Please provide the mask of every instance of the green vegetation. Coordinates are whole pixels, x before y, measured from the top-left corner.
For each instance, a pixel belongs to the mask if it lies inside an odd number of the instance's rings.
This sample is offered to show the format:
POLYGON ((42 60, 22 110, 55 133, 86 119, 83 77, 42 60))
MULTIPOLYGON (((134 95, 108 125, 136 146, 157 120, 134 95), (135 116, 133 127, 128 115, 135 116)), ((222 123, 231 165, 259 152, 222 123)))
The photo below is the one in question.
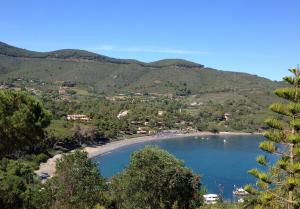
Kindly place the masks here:
MULTIPOLYGON (((0 43, 0 63, 0 81, 17 86, 23 83, 28 87, 45 90, 57 90, 59 82, 72 82, 78 86, 86 88, 89 92, 99 94, 104 93, 108 95, 121 93, 126 94, 131 93, 171 95, 199 95, 203 96, 213 93, 217 95, 227 95, 229 100, 238 97, 249 98, 251 103, 256 103, 263 106, 275 98, 270 92, 282 84, 266 79, 243 73, 226 72, 204 67, 203 65, 194 63, 184 60, 163 60, 151 63, 144 63, 132 60, 127 60, 115 59, 80 50, 61 50, 53 52, 43 53, 29 51, 0 43)), ((212 95, 211 99, 212 101, 216 98, 212 95)))
POLYGON ((299 152, 300 112, 299 101, 300 73, 298 69, 290 70, 295 76, 284 78, 292 87, 248 74, 227 72, 206 68, 202 65, 183 60, 163 60, 151 63, 144 63, 133 60, 119 60, 80 50, 63 50, 42 53, 16 48, 0 42, 0 204, 0 208, 6 209, 71 208, 100 208, 119 209, 144 208, 159 209, 258 208, 299 208, 299 152), (85 153, 77 151, 66 155, 56 164, 56 175, 45 183, 34 173, 40 163, 44 162, 56 152, 66 152, 87 145, 92 145, 125 138, 158 133, 173 129, 182 133, 198 131, 238 131, 253 132, 267 130, 264 136, 268 139, 259 146, 264 151, 281 156, 275 165, 271 165, 264 156, 258 156, 257 161, 260 165, 268 167, 269 171, 265 172, 254 169, 248 172, 258 178, 257 187, 246 186, 251 195, 243 204, 221 203, 213 206, 203 205, 200 181, 198 177, 180 161, 168 153, 156 147, 148 147, 133 154, 129 165, 124 171, 109 180, 105 180, 85 153), (82 114, 87 119, 73 119, 67 116, 82 114), (271 102, 275 104, 270 107, 273 113, 266 112, 266 107, 271 102), (265 117, 270 117, 265 126, 261 124, 265 117), (270 91, 277 89, 275 94, 281 98, 275 97, 270 91))
POLYGON ((250 185, 246 186, 247 191, 258 197, 254 198, 255 209, 270 208, 285 208, 290 209, 299 208, 299 188, 300 163, 299 159, 300 141, 300 98, 299 94, 300 86, 300 69, 292 69, 293 76, 285 77, 284 80, 290 84, 290 87, 277 89, 274 93, 287 101, 284 103, 275 103, 270 106, 271 110, 280 116, 276 118, 271 118, 266 120, 267 125, 272 128, 263 135, 268 139, 260 144, 261 149, 269 153, 280 156, 275 165, 270 164, 267 160, 265 156, 257 156, 257 162, 261 165, 269 168, 268 172, 259 171, 258 169, 253 169, 248 172, 258 179, 257 183, 258 191, 250 185))
POLYGON ((40 193, 41 197, 41 203, 37 208, 41 207, 44 208, 67 209, 77 208, 79 209, 92 208, 98 204, 103 204, 105 199, 103 195, 105 187, 105 181, 100 175, 98 171, 96 166, 89 160, 86 153, 77 151, 72 154, 66 155, 56 163, 56 175, 52 178, 47 181, 40 193))
POLYGON ((50 157, 44 154, 39 154, 37 155, 27 155, 17 160, 14 160, 6 158, 2 158, 0 162, 0 208, 5 209, 35 208, 34 203, 34 199, 36 198, 38 189, 40 188, 40 181, 35 174, 34 170, 38 169, 40 163, 45 161, 50 157))
POLYGON ((184 164, 168 153, 156 147, 148 146, 144 150, 133 153, 129 165, 123 172, 112 178, 111 185, 113 193, 112 194, 116 201, 118 208, 127 209, 135 208, 136 209, 142 209, 146 208, 155 209, 190 208, 194 208, 196 205, 201 203, 200 195, 198 191, 200 187, 199 182, 199 177, 193 174, 191 170, 184 167, 184 164))
POLYGON ((0 157, 8 156, 27 149, 28 152, 33 152, 37 146, 43 139, 45 135, 43 130, 50 124, 50 114, 46 111, 41 103, 37 101, 32 97, 25 94, 11 91, 0 91, 0 157))
POLYGON ((271 92, 284 84, 244 73, 228 72, 207 68, 200 64, 178 59, 163 60, 150 63, 144 63, 133 60, 127 60, 115 59, 80 50, 63 50, 42 53, 29 51, 0 43, 0 81, 3 88, 26 91, 38 97, 52 113, 55 120, 49 127, 52 137, 61 140, 76 141, 75 132, 77 124, 65 121, 67 114, 86 114, 92 118, 92 127, 96 126, 100 136, 111 139, 126 137, 133 135, 146 121, 153 125, 147 128, 152 132, 170 129, 181 129, 185 131, 199 130, 218 131, 234 131, 255 132, 264 130, 263 119, 270 114, 265 110, 269 102, 280 102, 271 92), (130 117, 125 117, 120 120, 116 118, 119 112, 129 109, 130 117), (156 111, 168 109, 167 113, 164 118, 157 119, 156 111), (165 103, 176 103, 172 108, 165 108, 165 103), (225 112, 231 115, 228 121, 223 118, 225 112), (132 124, 130 120, 134 120, 138 124, 132 124))

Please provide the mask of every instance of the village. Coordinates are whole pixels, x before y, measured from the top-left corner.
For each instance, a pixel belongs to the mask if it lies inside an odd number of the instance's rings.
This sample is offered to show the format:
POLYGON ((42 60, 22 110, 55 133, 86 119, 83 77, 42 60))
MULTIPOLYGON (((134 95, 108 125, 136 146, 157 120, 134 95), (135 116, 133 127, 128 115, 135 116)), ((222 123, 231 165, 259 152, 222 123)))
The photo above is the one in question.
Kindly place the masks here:
POLYGON ((51 83, 38 79, 29 79, 17 77, 8 81, 0 83, 0 89, 9 89, 17 91, 26 91, 44 101, 53 114, 54 121, 49 128, 50 132, 56 133, 55 136, 63 139, 73 137, 76 124, 82 124, 83 126, 92 127, 104 134, 105 137, 112 138, 118 138, 139 136, 154 135, 163 131, 174 130, 181 133, 192 133, 198 131, 209 131, 213 132, 226 131, 238 131, 255 132, 260 128, 254 124, 250 127, 247 122, 249 113, 241 114, 242 109, 239 111, 241 101, 232 101, 224 99, 219 101, 211 101, 199 95, 182 96, 170 93, 165 94, 161 93, 153 92, 146 93, 142 92, 135 92, 108 94, 103 94, 91 91, 90 87, 74 82, 58 80, 51 83), (241 120, 236 117, 243 118, 241 120))

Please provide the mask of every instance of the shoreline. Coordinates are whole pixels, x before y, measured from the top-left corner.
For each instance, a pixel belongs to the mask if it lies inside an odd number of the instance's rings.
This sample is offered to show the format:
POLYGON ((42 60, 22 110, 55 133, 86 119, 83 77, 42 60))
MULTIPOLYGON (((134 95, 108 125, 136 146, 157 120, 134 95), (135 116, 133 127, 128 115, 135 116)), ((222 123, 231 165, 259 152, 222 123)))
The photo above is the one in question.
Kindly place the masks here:
MULTIPOLYGON (((208 136, 224 136, 255 135, 259 135, 260 133, 233 132, 221 132, 217 133, 207 132, 195 132, 191 133, 182 134, 174 133, 163 135, 157 135, 143 136, 132 138, 127 138, 116 141, 110 142, 106 144, 93 147, 89 146, 82 149, 84 151, 88 153, 88 158, 93 158, 123 147, 132 145, 145 142, 150 142, 159 140, 163 140, 175 138, 185 138, 189 137, 208 136)), ((64 154, 58 154, 48 159, 46 163, 41 163, 39 169, 34 172, 38 175, 45 172, 51 177, 55 174, 55 169, 56 161, 61 158, 64 154)), ((73 152, 74 150, 70 151, 73 152)))

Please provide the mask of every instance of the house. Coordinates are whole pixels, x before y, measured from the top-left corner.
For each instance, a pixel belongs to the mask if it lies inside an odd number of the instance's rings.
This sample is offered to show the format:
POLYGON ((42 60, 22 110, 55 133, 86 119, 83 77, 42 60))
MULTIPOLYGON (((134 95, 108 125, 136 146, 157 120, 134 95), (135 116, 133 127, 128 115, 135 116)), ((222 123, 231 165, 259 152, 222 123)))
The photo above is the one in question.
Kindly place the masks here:
POLYGON ((186 123, 186 121, 181 121, 180 123, 181 125, 185 125, 186 123))
POLYGON ((184 129, 188 132, 195 132, 197 130, 192 127, 193 126, 188 126, 184 129))
POLYGON ((143 94, 139 92, 138 92, 133 95, 137 96, 143 96, 143 94))
POLYGON ((149 132, 147 128, 148 127, 139 127, 137 131, 137 134, 148 134, 149 132))
POLYGON ((160 126, 165 126, 165 123, 160 121, 159 121, 156 123, 160 126))
POLYGON ((167 111, 163 111, 161 110, 159 111, 158 112, 158 116, 163 116, 166 112, 167 111))
POLYGON ((124 117, 128 115, 129 110, 124 110, 120 112, 117 116, 117 118, 121 119, 119 118, 124 117))
POLYGON ((58 91, 59 95, 65 95, 66 94, 66 90, 64 88, 60 87, 60 89, 58 91))
POLYGON ((8 89, 10 87, 4 84, 2 84, 1 86, 0 84, 0 89, 8 89))
POLYGON ((203 104, 202 102, 197 103, 199 102, 193 102, 189 105, 192 106, 199 106, 203 104))
POLYGON ((67 120, 73 120, 86 121, 90 121, 91 120, 87 115, 81 114, 74 114, 72 115, 67 115, 67 120))
POLYGON ((223 117, 225 121, 228 121, 230 116, 232 115, 229 113, 224 113, 223 117))
POLYGON ((138 125, 143 123, 140 121, 131 121, 131 125, 132 124, 138 125))
POLYGON ((30 92, 34 95, 38 95, 39 91, 39 90, 33 88, 29 88, 25 87, 26 90, 30 92))
POLYGON ((152 135, 157 133, 157 131, 155 130, 149 130, 149 135, 152 135))

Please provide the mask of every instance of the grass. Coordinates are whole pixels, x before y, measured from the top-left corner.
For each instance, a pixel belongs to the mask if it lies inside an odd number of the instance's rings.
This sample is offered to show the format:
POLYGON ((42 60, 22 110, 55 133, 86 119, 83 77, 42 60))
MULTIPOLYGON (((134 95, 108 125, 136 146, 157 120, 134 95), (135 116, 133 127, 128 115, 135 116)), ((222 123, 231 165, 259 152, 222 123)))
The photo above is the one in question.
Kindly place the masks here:
POLYGON ((74 132, 72 129, 73 127, 73 123, 71 122, 66 121, 62 119, 60 120, 52 120, 51 124, 50 125, 47 129, 47 130, 50 134, 51 135, 57 138, 68 138, 72 136, 73 136, 74 132))

